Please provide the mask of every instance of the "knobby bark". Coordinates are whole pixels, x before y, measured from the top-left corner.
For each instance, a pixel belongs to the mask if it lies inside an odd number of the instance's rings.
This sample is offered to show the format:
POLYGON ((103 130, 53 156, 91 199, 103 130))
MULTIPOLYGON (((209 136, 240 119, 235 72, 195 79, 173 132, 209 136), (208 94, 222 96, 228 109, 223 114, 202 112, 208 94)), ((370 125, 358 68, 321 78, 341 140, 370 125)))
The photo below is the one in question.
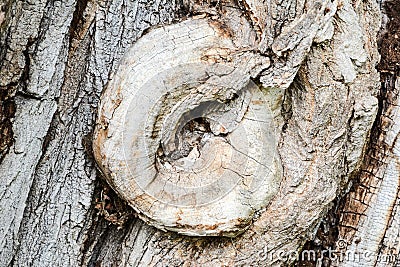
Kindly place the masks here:
MULTIPOLYGON (((0 266, 127 266, 234 265, 283 265, 293 263, 294 259, 265 257, 280 250, 300 251, 302 247, 323 250, 341 240, 346 242, 348 250, 369 250, 379 255, 398 254, 399 247, 399 170, 397 97, 399 88, 398 49, 399 3, 395 1, 384 3, 373 1, 186 1, 172 0, 150 1, 53 0, 21 1, 1 1, 0 27, 0 122, 0 266), (114 77, 121 59, 140 37, 163 25, 176 24, 197 19, 217 22, 233 41, 245 39, 255 45, 248 51, 268 59, 269 64, 259 64, 251 70, 252 77, 270 98, 275 121, 275 131, 283 173, 278 191, 265 208, 256 212, 248 229, 236 238, 216 237, 189 237, 159 230, 143 222, 126 202, 107 185, 101 172, 97 170, 92 151, 93 134, 101 94, 114 77), (377 37, 380 28, 380 58, 379 68, 381 84, 375 67, 379 61, 377 37)), ((327 264, 343 266, 361 264, 353 261, 331 262, 327 258, 327 264)), ((375 258, 362 266, 387 266, 375 258)))

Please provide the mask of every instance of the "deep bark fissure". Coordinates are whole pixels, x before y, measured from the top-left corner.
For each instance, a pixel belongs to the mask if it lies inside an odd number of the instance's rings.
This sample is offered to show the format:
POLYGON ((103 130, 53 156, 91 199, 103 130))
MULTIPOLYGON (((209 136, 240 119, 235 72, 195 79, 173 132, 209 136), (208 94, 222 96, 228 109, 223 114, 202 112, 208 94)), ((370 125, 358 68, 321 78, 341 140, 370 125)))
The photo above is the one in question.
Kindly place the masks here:
POLYGON ((4 88, 0 88, 0 164, 8 152, 14 141, 13 138, 12 123, 11 121, 14 116, 15 112, 15 103, 12 97, 10 97, 8 92, 13 90, 4 88))
MULTIPOLYGON (((114 192, 95 169, 92 147, 93 129, 100 93, 112 76, 120 59, 130 45, 153 28, 173 22, 177 23, 193 16, 213 18, 226 22, 234 18, 227 16, 224 7, 240 10, 255 30, 263 31, 253 19, 261 14, 253 13, 247 1, 101 1, 79 0, 74 3, 69 26, 65 34, 65 41, 60 50, 66 49, 66 61, 58 60, 67 66, 58 79, 62 80, 61 93, 46 92, 28 91, 30 75, 38 66, 30 60, 40 54, 39 46, 49 34, 54 12, 60 2, 50 0, 44 3, 43 13, 39 22, 31 23, 41 29, 28 38, 21 51, 25 61, 22 70, 12 70, 19 80, 7 79, 7 85, 0 88, 0 164, 13 145, 12 123, 15 112, 14 95, 18 89, 17 98, 41 102, 55 99, 56 109, 43 136, 37 136, 42 142, 38 151, 39 158, 31 177, 26 177, 27 182, 31 183, 22 221, 13 248, 11 260, 6 263, 13 266, 29 262, 33 265, 62 264, 95 266, 112 265, 180 265, 186 262, 197 264, 237 264, 262 263, 262 258, 257 251, 273 239, 278 245, 270 250, 284 248, 287 242, 289 249, 295 247, 313 234, 317 220, 298 227, 295 216, 283 222, 282 235, 290 238, 268 236, 270 229, 276 229, 273 220, 265 220, 266 224, 262 225, 261 212, 253 222, 258 224, 256 230, 249 230, 245 235, 232 239, 217 237, 192 238, 159 231, 138 219, 132 208, 114 192), (291 237, 291 228, 296 232, 291 237), (51 242, 58 243, 52 247, 51 242)), ((299 110, 309 110, 294 101, 309 101, 307 92, 310 88, 303 88, 302 80, 298 76, 285 92, 282 105, 283 127, 281 138, 295 129, 289 124, 292 119, 299 120, 302 142, 307 142, 309 126, 301 122, 307 116, 294 118, 299 110)), ((347 196, 339 196, 334 201, 333 207, 323 222, 317 234, 323 245, 305 244, 304 249, 318 246, 320 250, 333 245, 338 240, 340 224, 338 218, 347 196)), ((289 23, 308 11, 303 1, 292 1, 288 4, 277 1, 268 12, 276 12, 267 25, 271 25, 271 36, 282 32, 289 23)), ((368 186, 359 181, 359 177, 347 178, 349 160, 346 154, 341 163, 345 173, 336 180, 353 181, 352 192, 368 186)), ((1 39, 6 35, 1 51, 2 63, 12 37, 10 28, 1 23, 1 39)), ((271 56, 270 66, 292 60, 290 48, 279 56, 271 56)), ((372 151, 371 143, 376 141, 376 119, 366 155, 372 151)), ((385 108, 382 89, 379 104, 378 118, 385 108)), ((352 109, 351 114, 347 119, 347 127, 354 119, 356 110, 352 109)), ((272 48, 268 46, 263 55, 274 55, 272 48)), ((293 186, 294 190, 306 182, 300 179, 293 186)), ((333 44, 328 41, 314 46, 325 45, 327 49, 333 44)), ((344 83, 344 78, 335 76, 334 81, 344 83)), ((310 213, 310 221, 321 216, 310 213)), ((388 74, 388 80, 394 81, 396 75, 388 74)), ((347 129, 346 142, 352 142, 347 129)), ((351 97, 351 88, 347 87, 347 97, 351 97)), ((363 170, 369 175, 374 174, 374 170, 363 170)), ((8 2, 7 7, 23 1, 8 2)), ((29 12, 19 6, 19 13, 29 12)), ((285 141, 291 142, 293 136, 287 136, 285 141)), ((298 42, 291 50, 300 49, 298 42)), ((258 81, 267 71, 258 75, 258 81)), ((332 76, 338 75, 328 68, 332 76)), ((318 129, 311 138, 319 135, 318 129)), ((314 205, 326 205, 315 201, 314 205)), ((283 212, 295 212, 284 208, 283 212)), ((357 61, 352 59, 352 64, 357 65, 357 61)), ((352 212, 358 216, 363 212, 352 212)), ((313 99, 308 104, 315 105, 313 99)), ((13 217, 17 225, 19 219, 13 217)))
MULTIPOLYGON (((349 203, 354 196, 350 195, 365 191, 372 193, 369 189, 375 189, 379 188, 379 182, 382 178, 378 173, 381 168, 385 169, 386 163, 386 159, 393 148, 385 143, 387 133, 391 126, 385 122, 389 111, 395 101, 391 99, 397 99, 398 94, 395 84, 397 78, 400 74, 400 71, 398 63, 400 58, 399 42, 398 35, 400 35, 400 2, 396 0, 383 2, 383 10, 389 17, 389 21, 380 32, 379 47, 381 58, 380 62, 377 68, 380 73, 381 81, 381 86, 377 96, 378 100, 378 109, 368 142, 363 164, 360 170, 353 174, 349 179, 351 186, 348 191, 338 196, 334 201, 333 206, 322 221, 319 228, 315 240, 307 241, 302 250, 315 250, 318 254, 317 259, 323 256, 322 251, 330 249, 335 249, 339 240, 345 236, 347 240, 351 241, 353 236, 358 229, 357 226, 358 221, 365 215, 364 211, 368 208, 368 201, 358 200, 364 208, 349 203), (378 179, 374 183, 373 179, 378 179)), ((296 266, 313 266, 318 261, 312 261, 302 260, 296 263, 296 266)), ((322 260, 323 266, 330 266, 332 260, 325 255, 322 260)), ((378 256, 382 251, 382 246, 384 241, 382 238, 378 256)), ((391 223, 387 223, 386 229, 390 227, 391 223)), ((356 244, 360 240, 354 240, 356 244)))

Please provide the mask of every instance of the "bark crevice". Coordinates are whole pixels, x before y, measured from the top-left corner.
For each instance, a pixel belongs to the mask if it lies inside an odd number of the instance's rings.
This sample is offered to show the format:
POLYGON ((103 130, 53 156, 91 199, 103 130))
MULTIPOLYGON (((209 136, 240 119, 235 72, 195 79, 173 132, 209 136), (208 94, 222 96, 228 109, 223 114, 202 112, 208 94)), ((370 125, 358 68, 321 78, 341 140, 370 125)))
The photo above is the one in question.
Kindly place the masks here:
MULTIPOLYGON (((399 41, 398 37, 400 33, 400 1, 383 1, 382 11, 388 16, 388 23, 384 24, 379 33, 378 46, 381 58, 377 68, 380 74, 381 86, 377 96, 378 100, 378 111, 369 138, 366 148, 363 163, 360 170, 350 176, 349 180, 351 187, 338 196, 335 200, 333 206, 321 222, 315 238, 304 245, 303 251, 316 250, 323 266, 337 266, 339 262, 334 262, 328 257, 322 257, 322 251, 330 249, 337 249, 338 242, 346 241, 349 248, 352 243, 357 245, 363 237, 353 239, 359 228, 360 219, 368 219, 366 211, 368 210, 372 196, 378 191, 384 178, 384 172, 387 168, 388 158, 394 154, 392 145, 396 143, 397 135, 388 145, 386 141, 393 125, 393 107, 397 105, 399 89, 394 86, 400 74, 399 62, 400 58, 399 41)), ((383 237, 378 247, 377 256, 385 255, 384 246, 385 241, 383 237)), ((300 260, 296 266, 313 266, 317 261, 300 260)), ((393 218, 387 224, 382 236, 386 235, 387 229, 391 227, 393 218)), ((390 218, 394 217, 393 207, 390 218)), ((397 189, 397 199, 400 193, 397 189)), ((396 264, 392 260, 389 264, 396 264)), ((383 264, 379 261, 374 264, 383 264)))

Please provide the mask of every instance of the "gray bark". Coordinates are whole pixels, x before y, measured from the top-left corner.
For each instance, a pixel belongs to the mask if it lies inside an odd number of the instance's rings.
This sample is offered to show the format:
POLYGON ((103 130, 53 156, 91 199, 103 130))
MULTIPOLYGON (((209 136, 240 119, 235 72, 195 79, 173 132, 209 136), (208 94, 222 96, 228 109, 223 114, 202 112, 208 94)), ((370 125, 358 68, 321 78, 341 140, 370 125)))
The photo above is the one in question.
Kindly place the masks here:
MULTIPOLYGON (((398 92, 400 85, 396 44, 400 15, 397 0, 386 4, 372 0, 364 1, 180 1, 176 0, 138 1, 51 0, 0 1, 0 266, 202 266, 314 264, 287 258, 282 259, 266 257, 280 251, 298 251, 309 248, 322 250, 343 240, 347 246, 338 249, 369 251, 381 256, 399 253, 399 134, 398 92), (175 226, 169 228, 151 213, 144 214, 119 185, 93 150, 98 132, 94 133, 99 108, 114 96, 108 90, 121 71, 120 62, 131 51, 141 51, 139 37, 151 44, 150 34, 170 31, 192 21, 206 21, 215 31, 216 41, 207 43, 214 52, 206 54, 208 60, 219 62, 231 57, 232 67, 237 68, 247 58, 246 79, 252 78, 263 91, 274 119, 274 138, 282 176, 272 182, 276 189, 265 205, 254 204, 256 211, 236 237, 190 237, 157 228, 163 228, 186 233, 175 226), (227 54, 220 49, 219 37, 232 43, 227 54), (378 53, 377 31, 380 35, 381 60, 378 53), (236 49, 242 53, 238 56, 230 52, 236 49)), ((370 261, 357 262, 353 260, 323 263, 337 266, 395 266, 394 262, 384 263, 375 257, 370 261)), ((183 46, 177 37, 174 46, 196 51, 196 42, 183 46)), ((208 41, 214 38, 200 31, 192 33, 208 41)), ((217 228, 212 234, 225 234, 217 228)), ((142 71, 150 73, 154 67, 142 71)))

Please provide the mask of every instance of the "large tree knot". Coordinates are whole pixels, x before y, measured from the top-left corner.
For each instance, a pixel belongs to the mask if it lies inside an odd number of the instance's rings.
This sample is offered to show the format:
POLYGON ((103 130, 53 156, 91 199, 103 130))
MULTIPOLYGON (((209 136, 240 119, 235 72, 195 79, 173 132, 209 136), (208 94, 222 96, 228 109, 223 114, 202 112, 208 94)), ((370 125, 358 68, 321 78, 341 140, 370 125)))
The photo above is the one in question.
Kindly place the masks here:
POLYGON ((247 50, 225 34, 210 21, 205 20, 190 20, 174 25, 152 31, 139 40, 127 53, 102 97, 94 141, 94 148, 96 159, 106 178, 113 187, 139 214, 142 219, 155 226, 189 235, 219 235, 234 236, 246 229, 256 212, 267 205, 278 189, 281 177, 280 162, 276 150, 276 136, 273 116, 265 96, 267 92, 261 90, 251 79, 254 69, 270 64, 267 59, 247 50))

